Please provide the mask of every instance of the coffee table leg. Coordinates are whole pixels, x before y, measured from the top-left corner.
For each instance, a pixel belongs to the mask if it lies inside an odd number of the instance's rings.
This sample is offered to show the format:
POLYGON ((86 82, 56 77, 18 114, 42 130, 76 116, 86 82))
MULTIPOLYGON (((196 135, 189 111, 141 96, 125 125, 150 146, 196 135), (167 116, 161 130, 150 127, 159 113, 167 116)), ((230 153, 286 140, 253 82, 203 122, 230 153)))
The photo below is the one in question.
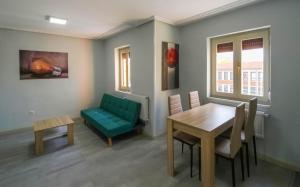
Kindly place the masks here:
POLYGON ((36 155, 38 155, 42 154, 44 150, 43 143, 43 131, 36 131, 35 134, 35 151, 36 155))
POLYGON ((74 145, 74 124, 68 124, 67 128, 68 128, 67 132, 68 144, 72 145, 73 143, 74 145))

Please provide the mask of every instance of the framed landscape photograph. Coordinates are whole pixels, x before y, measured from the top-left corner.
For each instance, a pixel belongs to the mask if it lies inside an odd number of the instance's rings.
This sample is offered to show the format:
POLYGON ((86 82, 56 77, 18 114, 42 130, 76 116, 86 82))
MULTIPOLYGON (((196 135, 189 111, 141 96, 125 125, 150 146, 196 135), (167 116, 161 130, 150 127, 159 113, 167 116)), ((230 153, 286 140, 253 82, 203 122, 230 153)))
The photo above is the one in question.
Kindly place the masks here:
POLYGON ((20 50, 19 52, 20 68, 20 78, 21 80, 28 79, 43 79, 64 78, 68 78, 68 53, 56 52, 35 51, 25 50, 20 50))
POLYGON ((168 42, 162 42, 162 90, 166 90, 175 89, 179 88, 179 44, 168 42))

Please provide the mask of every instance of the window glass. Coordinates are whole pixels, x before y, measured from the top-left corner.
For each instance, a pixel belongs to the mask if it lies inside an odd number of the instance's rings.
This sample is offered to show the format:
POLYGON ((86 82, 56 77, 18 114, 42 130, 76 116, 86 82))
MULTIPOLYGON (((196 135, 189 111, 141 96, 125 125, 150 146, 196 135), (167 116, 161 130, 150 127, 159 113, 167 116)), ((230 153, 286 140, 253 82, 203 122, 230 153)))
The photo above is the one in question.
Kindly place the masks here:
POLYGON ((233 91, 227 87, 221 90, 218 88, 221 86, 228 85, 226 86, 231 85, 233 88, 233 81, 228 79, 230 78, 229 77, 228 72, 233 72, 233 43, 231 42, 227 43, 225 43, 219 44, 217 46, 216 65, 216 71, 219 72, 223 72, 224 77, 222 78, 224 79, 217 79, 216 88, 217 92, 232 93, 233 91))
POLYGON ((259 91, 264 89, 263 88, 263 78, 260 74, 258 79, 257 76, 257 72, 263 73, 264 56, 263 43, 263 38, 256 38, 254 39, 246 40, 242 40, 241 64, 242 72, 247 71, 251 72, 250 82, 247 82, 245 86, 245 81, 242 81, 242 88, 247 86, 251 86, 251 90, 250 94, 249 92, 244 92, 243 89, 241 90, 242 94, 248 95, 259 96, 263 96, 263 92, 259 91))

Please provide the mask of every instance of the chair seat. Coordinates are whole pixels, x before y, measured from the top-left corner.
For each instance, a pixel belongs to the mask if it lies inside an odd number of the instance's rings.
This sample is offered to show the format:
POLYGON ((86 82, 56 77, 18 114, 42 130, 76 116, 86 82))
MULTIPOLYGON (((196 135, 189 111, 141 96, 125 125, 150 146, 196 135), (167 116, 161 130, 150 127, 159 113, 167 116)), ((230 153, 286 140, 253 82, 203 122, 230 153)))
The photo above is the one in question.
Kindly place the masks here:
POLYGON ((243 129, 241 132, 241 140, 242 142, 246 142, 245 133, 245 131, 243 129))
POLYGON ((223 156, 227 158, 231 158, 230 155, 230 143, 231 143, 230 139, 225 138, 221 138, 221 137, 216 139, 215 150, 217 154, 223 156))
POLYGON ((200 140, 199 139, 195 137, 180 131, 175 131, 173 137, 178 140, 190 145, 194 145, 198 143, 199 143, 200 140))

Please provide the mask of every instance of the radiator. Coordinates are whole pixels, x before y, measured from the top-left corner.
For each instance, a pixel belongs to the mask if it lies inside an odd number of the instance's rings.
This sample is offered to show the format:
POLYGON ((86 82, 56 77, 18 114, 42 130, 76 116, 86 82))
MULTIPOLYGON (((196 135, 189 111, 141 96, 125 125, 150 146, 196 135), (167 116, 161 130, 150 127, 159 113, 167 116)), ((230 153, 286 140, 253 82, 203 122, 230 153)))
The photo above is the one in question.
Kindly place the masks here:
POLYGON ((148 96, 144 96, 130 93, 120 92, 116 91, 111 92, 111 94, 119 97, 124 98, 135 101, 141 103, 141 106, 140 119, 146 122, 147 121, 149 120, 149 98, 148 96))
POLYGON ((265 117, 268 117, 268 114, 265 113, 260 111, 257 111, 254 123, 255 132, 255 136, 259 138, 264 138, 264 123, 265 117))

